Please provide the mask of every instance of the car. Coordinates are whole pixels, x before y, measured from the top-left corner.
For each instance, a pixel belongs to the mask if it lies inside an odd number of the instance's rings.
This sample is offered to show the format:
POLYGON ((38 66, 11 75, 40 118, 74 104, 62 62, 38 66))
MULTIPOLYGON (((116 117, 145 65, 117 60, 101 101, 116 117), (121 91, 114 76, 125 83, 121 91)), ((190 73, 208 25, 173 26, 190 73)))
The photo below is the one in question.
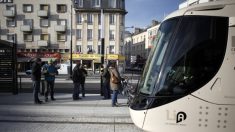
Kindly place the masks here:
POLYGON ((25 71, 26 75, 31 75, 32 74, 32 70, 27 70, 25 71))

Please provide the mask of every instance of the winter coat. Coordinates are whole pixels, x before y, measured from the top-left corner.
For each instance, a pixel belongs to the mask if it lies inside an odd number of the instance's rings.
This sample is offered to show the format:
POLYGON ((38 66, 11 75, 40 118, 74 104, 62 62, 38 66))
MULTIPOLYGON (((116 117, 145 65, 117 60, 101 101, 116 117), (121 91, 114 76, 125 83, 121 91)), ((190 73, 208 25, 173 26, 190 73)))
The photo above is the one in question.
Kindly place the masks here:
POLYGON ((108 68, 104 68, 104 72, 102 74, 102 78, 104 82, 109 81, 110 81, 110 74, 108 68))
POLYGON ((55 79, 55 75, 59 74, 58 73, 57 68, 52 64, 50 65, 45 66, 45 69, 43 70, 46 70, 45 79, 47 81, 54 81, 55 79))
POLYGON ((87 75, 87 71, 83 68, 80 69, 82 73, 81 84, 84 84, 85 82, 86 77, 87 75))
POLYGON ((40 81, 41 79, 41 65, 35 62, 34 62, 32 66, 32 72, 31 79, 34 81, 40 81))
POLYGON ((112 74, 113 74, 119 79, 117 80, 121 80, 120 74, 119 73, 117 69, 113 67, 110 67, 109 69, 110 77, 110 86, 111 90, 118 90, 121 86, 121 82, 117 83, 118 84, 112 83, 112 79, 111 78, 112 78, 112 74))
POLYGON ((79 65, 76 65, 73 70, 72 77, 73 82, 76 83, 81 83, 82 79, 82 72, 79 67, 79 65))

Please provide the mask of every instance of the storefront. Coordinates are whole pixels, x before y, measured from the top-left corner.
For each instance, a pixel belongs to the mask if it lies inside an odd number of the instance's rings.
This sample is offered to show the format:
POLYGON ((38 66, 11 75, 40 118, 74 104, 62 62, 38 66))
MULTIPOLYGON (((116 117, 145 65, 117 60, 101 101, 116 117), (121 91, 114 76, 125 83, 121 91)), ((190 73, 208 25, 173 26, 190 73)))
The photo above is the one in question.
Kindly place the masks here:
POLYGON ((43 53, 31 52, 20 52, 18 53, 17 54, 17 66, 18 72, 23 72, 29 69, 31 69, 31 67, 32 63, 35 58, 41 58, 43 62, 48 62, 50 60, 56 61, 60 61, 61 59, 61 54, 59 53, 53 53, 47 52, 43 53))
MULTIPOLYGON (((81 64, 85 65, 88 71, 91 71, 95 73, 99 73, 100 72, 101 60, 101 55, 99 54, 73 54, 72 59, 73 59, 73 63, 75 63, 75 61, 80 60, 81 64)), ((113 54, 107 54, 109 55, 104 55, 104 62, 106 63, 112 61, 116 62, 116 63, 121 70, 122 72, 125 66, 125 57, 121 55, 113 54)), ((64 62, 68 62, 70 58, 70 54, 64 54, 61 56, 61 60, 64 62)))

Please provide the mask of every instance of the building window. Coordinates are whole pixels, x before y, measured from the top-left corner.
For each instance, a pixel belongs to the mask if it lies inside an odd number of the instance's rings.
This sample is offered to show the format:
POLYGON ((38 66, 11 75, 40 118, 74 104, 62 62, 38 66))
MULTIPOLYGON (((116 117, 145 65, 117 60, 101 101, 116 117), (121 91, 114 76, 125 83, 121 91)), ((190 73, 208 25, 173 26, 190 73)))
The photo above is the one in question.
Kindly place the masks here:
POLYGON ((115 15, 114 14, 110 14, 109 17, 109 23, 112 25, 116 24, 115 23, 115 15))
POLYGON ((6 5, 6 10, 10 10, 15 11, 15 5, 6 5))
POLYGON ((57 7, 57 13, 66 13, 67 11, 67 6, 63 4, 58 4, 57 7))
POLYGON ((101 29, 98 29, 98 40, 101 40, 101 29))
POLYGON ((49 27, 49 20, 47 19, 40 19, 40 26, 43 27, 49 27))
POLYGON ((11 42, 14 42, 15 38, 15 34, 7 34, 7 40, 11 42))
POLYGON ((77 29, 76 32, 76 34, 77 40, 81 40, 82 38, 82 30, 81 29, 77 29))
POLYGON ((29 4, 23 4, 23 11, 24 13, 28 13, 33 12, 33 5, 29 4))
POLYGON ((15 19, 7 19, 6 22, 7 22, 6 26, 7 24, 7 27, 15 27, 16 25, 15 19))
POLYGON ((100 7, 100 0, 92 0, 92 7, 100 7))
POLYGON ((57 25, 64 25, 65 27, 66 23, 66 20, 64 19, 61 19, 57 20, 57 25))
POLYGON ((83 0, 75 0, 75 5, 76 3, 78 7, 83 7, 83 0))
POLYGON ((58 33, 57 36, 57 41, 64 41, 62 42, 66 41, 66 35, 64 34, 58 33))
POLYGON ((40 40, 50 41, 49 40, 49 34, 41 34, 40 36, 40 40))
POLYGON ((76 50, 78 53, 82 53, 82 46, 80 45, 76 45, 76 50))
POLYGON ((45 10, 49 11, 49 5, 47 5, 41 4, 40 6, 40 10, 45 10))
POLYGON ((101 25, 101 14, 98 14, 98 24, 101 25))
POLYGON ((93 46, 91 45, 87 45, 87 51, 88 55, 89 53, 93 53, 93 46))
POLYGON ((93 22, 93 18, 91 13, 88 13, 87 16, 87 22, 88 24, 92 24, 93 22))
POLYGON ((79 13, 77 16, 77 24, 82 24, 82 14, 79 13))
POLYGON ((109 52, 110 54, 114 54, 115 52, 114 51, 114 47, 115 46, 111 45, 109 47, 109 52))
POLYGON ((33 24, 33 19, 24 19, 23 21, 23 25, 30 25, 32 28, 33 24))
POLYGON ((109 7, 112 8, 116 8, 116 0, 111 0, 107 1, 109 2, 109 7))
POLYGON ((87 40, 92 40, 93 36, 92 31, 92 29, 88 29, 87 32, 87 40))
POLYGON ((31 34, 25 34, 23 35, 24 39, 25 42, 29 42, 33 41, 33 35, 31 34))
POLYGON ((115 34, 114 30, 110 30, 109 36, 109 40, 114 40, 115 38, 115 34))

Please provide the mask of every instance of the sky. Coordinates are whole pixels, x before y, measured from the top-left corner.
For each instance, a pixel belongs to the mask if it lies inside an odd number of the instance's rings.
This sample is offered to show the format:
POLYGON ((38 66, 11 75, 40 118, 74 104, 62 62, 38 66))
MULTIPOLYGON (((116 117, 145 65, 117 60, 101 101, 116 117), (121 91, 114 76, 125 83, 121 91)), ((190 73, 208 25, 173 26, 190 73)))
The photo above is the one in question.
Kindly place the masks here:
POLYGON ((186 0, 125 0, 126 11, 129 12, 126 14, 125 21, 125 26, 128 27, 134 26, 135 27, 145 28, 149 25, 151 25, 151 21, 154 19, 158 21, 162 21, 164 17, 165 16, 178 9, 179 4, 186 0))

